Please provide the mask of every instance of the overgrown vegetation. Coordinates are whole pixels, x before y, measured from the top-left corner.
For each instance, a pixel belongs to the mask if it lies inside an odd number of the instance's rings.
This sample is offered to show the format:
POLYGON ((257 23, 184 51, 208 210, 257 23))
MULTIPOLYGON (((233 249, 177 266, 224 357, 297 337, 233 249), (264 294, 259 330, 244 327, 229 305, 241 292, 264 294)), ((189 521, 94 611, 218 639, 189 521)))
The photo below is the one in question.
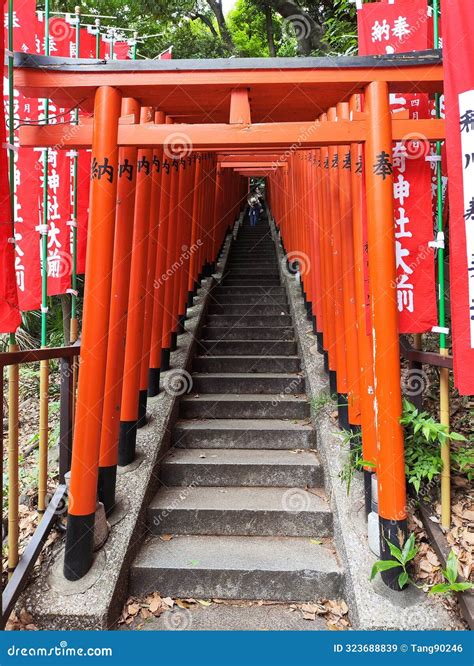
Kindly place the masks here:
POLYGON ((451 450, 451 459, 453 467, 458 473, 465 474, 470 480, 474 473, 474 447, 469 444, 464 436, 455 432, 449 432, 448 427, 437 422, 428 412, 420 411, 409 401, 404 400, 403 407, 403 413, 401 421, 405 431, 405 466, 408 483, 412 485, 418 495, 424 483, 429 483, 440 475, 442 470, 441 447, 445 442, 462 442, 463 445, 451 450))
MULTIPOLYGON (((409 570, 409 565, 415 558, 418 552, 418 548, 415 543, 415 534, 411 533, 402 549, 387 541, 393 560, 379 560, 374 563, 371 573, 370 580, 374 579, 376 575, 382 572, 397 568, 401 568, 402 570, 398 577, 398 584, 401 590, 410 583, 421 589, 426 589, 426 585, 419 586, 411 577, 409 570)), ((442 574, 446 582, 441 583, 430 586, 428 590, 429 594, 445 594, 455 592, 462 592, 474 588, 473 584, 469 582, 458 582, 458 560, 455 552, 451 550, 447 559, 446 569, 442 570, 442 574)))
MULTIPOLYGON (((463 435, 448 430, 447 426, 438 423, 428 412, 420 411, 408 400, 404 400, 401 422, 404 428, 405 436, 405 467, 407 483, 412 486, 417 495, 428 485, 439 477, 442 471, 443 465, 441 457, 441 445, 448 441, 455 445, 451 447, 451 464, 454 472, 466 476, 469 481, 474 477, 474 447, 463 435)), ((343 431, 343 445, 350 445, 349 453, 340 475, 341 480, 346 484, 348 494, 355 471, 373 465, 363 459, 361 434, 348 431, 343 431)))

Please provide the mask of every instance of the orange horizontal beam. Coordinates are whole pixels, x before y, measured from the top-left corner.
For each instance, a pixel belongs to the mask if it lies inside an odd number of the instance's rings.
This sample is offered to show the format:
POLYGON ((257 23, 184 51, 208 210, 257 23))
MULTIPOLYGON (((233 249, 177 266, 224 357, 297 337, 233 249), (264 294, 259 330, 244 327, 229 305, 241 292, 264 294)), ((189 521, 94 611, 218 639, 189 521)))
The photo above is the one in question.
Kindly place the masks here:
POLYGON ((233 168, 237 169, 248 168, 270 168, 274 166, 278 168, 284 166, 285 162, 281 161, 281 156, 277 155, 274 160, 268 160, 256 162, 250 162, 246 160, 239 162, 228 162, 226 161, 218 162, 218 165, 222 168, 233 168))
POLYGON ((266 153, 262 151, 257 154, 251 154, 242 152, 237 154, 219 154, 217 157, 218 161, 223 162, 229 163, 238 162, 236 163, 244 162, 249 163, 260 162, 264 160, 268 161, 270 163, 277 161, 281 158, 281 155, 277 153, 266 153))
POLYGON ((323 88, 335 84, 345 90, 345 94, 360 92, 365 85, 373 81, 387 81, 390 89, 398 91, 442 92, 444 76, 442 63, 429 64, 406 67, 379 67, 343 68, 335 70, 331 68, 273 69, 243 69, 201 70, 197 69, 164 71, 110 71, 104 67, 103 71, 98 68, 92 71, 61 71, 51 67, 15 69, 15 85, 24 95, 42 98, 53 98, 60 90, 76 101, 92 96, 96 88, 106 84, 120 89, 123 96, 137 98, 143 104, 147 97, 155 97, 157 88, 164 87, 177 88, 182 87, 192 96, 195 89, 208 88, 210 101, 215 90, 251 87, 261 87, 269 91, 281 86, 314 86, 323 88))
MULTIPOLYGON (((166 145, 170 138, 175 141, 178 132, 182 141, 196 150, 216 150, 221 151, 225 148, 260 147, 287 149, 289 147, 299 148, 333 144, 344 144, 364 142, 366 138, 366 121, 340 121, 336 122, 267 123, 250 125, 207 124, 180 124, 168 125, 143 124, 137 125, 120 125, 118 133, 118 145, 126 147, 138 146, 147 147, 166 145)), ((20 128, 20 145, 27 146, 78 148, 91 147, 92 129, 91 125, 73 126, 57 124, 46 126, 24 126, 20 128)), ((441 140, 445 138, 445 124, 443 119, 421 120, 392 119, 392 131, 394 140, 421 138, 427 140, 441 140)), ((283 153, 278 159, 284 161, 286 157, 283 153)))

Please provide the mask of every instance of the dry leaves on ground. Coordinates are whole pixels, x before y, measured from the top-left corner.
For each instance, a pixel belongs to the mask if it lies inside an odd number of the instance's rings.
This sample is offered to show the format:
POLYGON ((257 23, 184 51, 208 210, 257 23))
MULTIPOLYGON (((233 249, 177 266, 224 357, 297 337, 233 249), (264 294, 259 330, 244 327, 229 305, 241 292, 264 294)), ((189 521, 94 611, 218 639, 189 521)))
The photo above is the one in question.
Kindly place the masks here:
POLYGON ((140 629, 144 622, 154 617, 159 617, 164 611, 169 610, 175 606, 185 609, 191 609, 200 607, 208 607, 214 604, 245 607, 254 606, 276 606, 282 608, 287 608, 292 611, 299 612, 304 620, 313 621, 319 616, 324 617, 328 630, 347 630, 350 626, 347 604, 341 600, 322 600, 314 603, 298 604, 288 604, 262 600, 258 601, 228 600, 217 599, 205 600, 191 598, 183 599, 162 598, 160 593, 156 592, 142 599, 133 597, 129 598, 123 609, 121 616, 118 622, 119 625, 125 625, 131 628, 140 629))

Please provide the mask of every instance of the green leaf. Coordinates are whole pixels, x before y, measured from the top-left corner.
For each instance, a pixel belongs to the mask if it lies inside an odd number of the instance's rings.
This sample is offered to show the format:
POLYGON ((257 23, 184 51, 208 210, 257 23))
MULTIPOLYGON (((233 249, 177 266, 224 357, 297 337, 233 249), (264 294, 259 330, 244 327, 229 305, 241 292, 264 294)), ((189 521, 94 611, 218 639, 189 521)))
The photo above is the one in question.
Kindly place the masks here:
POLYGON ((387 543, 389 547, 392 556, 394 557, 401 563, 403 562, 403 558, 401 550, 389 541, 387 539, 387 543))
POLYGON ((474 589, 474 584, 469 582, 456 582, 451 585, 451 589, 456 592, 460 592, 472 589, 474 589))
POLYGON ((402 552, 402 563, 405 564, 414 558, 415 554, 416 556, 417 549, 415 546, 415 534, 412 532, 404 545, 402 552))
POLYGON ((447 562, 446 571, 444 572, 446 577, 448 581, 452 584, 456 582, 458 577, 458 560, 454 551, 452 549, 448 555, 447 562))
POLYGON ((445 594, 449 592, 451 587, 450 585, 445 583, 441 583, 441 584, 434 585, 434 586, 430 588, 429 593, 430 594, 445 594))
POLYGON ((467 441, 465 436, 461 434, 455 432, 451 432, 448 437, 452 440, 457 441, 467 441))
POLYGON ((371 573, 370 578, 371 581, 379 572, 395 568, 400 567, 400 562, 393 560, 379 560, 374 563, 371 573))
POLYGON ((474 588, 474 584, 467 582, 460 583, 451 583, 453 584, 443 583, 435 585, 429 590, 429 594, 446 594, 450 592, 463 592, 474 588))
POLYGON ((398 579, 398 583, 400 587, 400 589, 403 589, 406 585, 408 582, 409 577, 407 572, 405 571, 404 571, 399 575, 398 579))

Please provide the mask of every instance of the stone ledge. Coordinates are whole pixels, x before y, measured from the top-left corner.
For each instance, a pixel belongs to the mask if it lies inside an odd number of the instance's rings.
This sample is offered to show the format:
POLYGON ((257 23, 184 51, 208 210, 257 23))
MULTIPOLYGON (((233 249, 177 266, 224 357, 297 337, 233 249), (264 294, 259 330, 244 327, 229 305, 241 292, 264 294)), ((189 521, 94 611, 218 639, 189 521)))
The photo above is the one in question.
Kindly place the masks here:
MULTIPOLYGON (((80 581, 71 583, 63 577, 61 566, 64 549, 64 539, 54 547, 53 552, 36 568, 34 577, 20 597, 15 608, 26 608, 33 616, 35 625, 41 630, 104 630, 112 627, 121 611, 128 593, 130 566, 143 540, 146 529, 146 510, 159 485, 158 476, 159 465, 170 447, 171 429, 176 419, 180 398, 161 391, 159 395, 149 399, 147 404, 148 420, 146 425, 137 432, 137 460, 126 468, 119 468, 117 476, 117 501, 128 510, 121 511, 117 521, 111 516, 111 530, 105 546, 97 553, 91 571, 80 581)), ((171 356, 171 373, 178 368, 189 371, 210 300, 208 295, 224 273, 232 240, 228 233, 214 276, 204 279, 192 306, 188 311, 185 333, 179 336, 179 347, 171 356)), ((162 380, 166 380, 167 371, 162 373, 162 380)))

